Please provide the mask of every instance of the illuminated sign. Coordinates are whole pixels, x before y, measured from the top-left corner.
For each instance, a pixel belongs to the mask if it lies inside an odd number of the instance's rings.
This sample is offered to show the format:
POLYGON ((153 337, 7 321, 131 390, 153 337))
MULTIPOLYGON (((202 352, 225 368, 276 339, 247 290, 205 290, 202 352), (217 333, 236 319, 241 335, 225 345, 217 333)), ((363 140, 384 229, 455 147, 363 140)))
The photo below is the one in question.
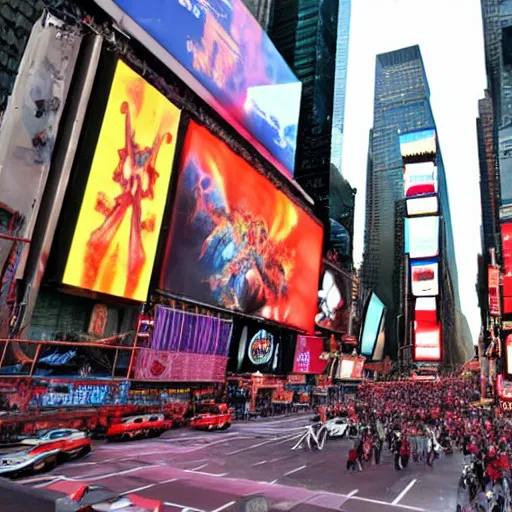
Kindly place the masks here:
POLYGON ((428 214, 433 214, 438 213, 438 201, 437 196, 430 196, 428 197, 419 197, 406 200, 407 212, 407 216, 412 216, 428 214))
POLYGON ((322 252, 323 228, 316 220, 205 128, 190 122, 184 142, 171 227, 168 237, 160 277, 160 289, 207 304, 264 318, 308 332, 313 332, 322 252))
POLYGON ((406 218, 404 223, 405 235, 405 253, 409 253, 411 259, 433 257, 439 254, 439 216, 427 216, 425 217, 420 217, 406 218))
POLYGON ((95 0, 98 4, 110 14, 122 29, 137 39, 250 141, 266 157, 270 159, 288 175, 293 175, 302 86, 270 39, 250 13, 241 0, 218 1, 196 0, 95 0))
POLYGON ((144 302, 147 296, 171 174, 175 149, 175 140, 181 112, 161 94, 121 61, 118 61, 107 105, 63 277, 64 284, 144 302))
POLYGON ((404 192, 406 197, 412 197, 435 193, 437 190, 437 169, 433 162, 423 162, 419 163, 405 164, 404 177, 404 192))
POLYGON ((488 269, 488 279, 489 307, 489 311, 490 315, 495 316, 501 316, 500 291, 500 271, 499 267, 489 266, 488 269))
POLYGON ((435 299, 430 298, 428 299, 417 299, 415 306, 414 337, 414 351, 413 360, 418 361, 437 362, 441 360, 441 327, 437 319, 437 312, 435 299))
POLYGON ((439 265, 437 260, 428 260, 426 261, 415 261, 411 262, 411 291, 413 295, 417 297, 426 296, 435 296, 439 294, 438 273, 438 269, 439 265))
POLYGON ((254 335, 249 344, 248 351, 248 356, 251 362, 256 365, 262 365, 268 363, 272 357, 274 345, 274 336, 262 328, 254 335))
POLYGON ((505 347, 506 357, 505 356, 506 364, 506 371, 508 376, 512 375, 512 334, 509 334, 506 339, 505 343, 505 347))
POLYGON ((432 153, 436 154, 436 133, 434 129, 426 129, 403 134, 399 135, 399 140, 402 157, 409 157, 415 155, 419 155, 432 153))
POLYGON ((379 299, 375 293, 372 293, 367 309, 364 321, 361 339, 361 354, 372 357, 380 330, 384 313, 384 303, 379 299))
POLYGON ((503 278, 504 312, 505 314, 512 313, 512 302, 510 299, 512 296, 512 223, 506 223, 501 225, 502 246, 503 262, 504 271, 503 278))
POLYGON ((322 374, 328 362, 329 361, 320 358, 323 352, 323 338, 312 336, 303 336, 299 335, 297 338, 296 348, 293 372, 299 374, 322 374))

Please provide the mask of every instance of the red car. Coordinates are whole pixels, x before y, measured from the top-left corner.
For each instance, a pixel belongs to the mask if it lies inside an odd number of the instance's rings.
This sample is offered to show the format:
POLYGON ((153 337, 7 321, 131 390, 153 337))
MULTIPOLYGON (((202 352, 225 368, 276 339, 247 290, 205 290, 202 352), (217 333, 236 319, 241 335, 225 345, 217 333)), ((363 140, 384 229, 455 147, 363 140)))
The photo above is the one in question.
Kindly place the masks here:
POLYGON ((63 493, 76 502, 79 507, 78 512, 163 512, 163 505, 161 501, 143 497, 133 494, 129 494, 125 496, 120 496, 102 486, 90 485, 84 482, 76 481, 61 480, 53 483, 44 488, 63 493))
POLYGON ((198 414, 191 419, 190 426, 197 429, 215 430, 226 430, 231 426, 232 420, 232 412, 226 404, 219 404, 209 403, 200 405, 198 414))
POLYGON ((105 437, 110 440, 118 440, 139 439, 145 437, 156 437, 173 427, 173 421, 165 419, 164 414, 156 414, 152 415, 141 415, 124 418, 118 423, 113 423, 106 432, 105 437))
POLYGON ((56 429, 48 432, 40 437, 32 438, 28 438, 22 441, 23 445, 32 446, 28 449, 3 454, 0 458, 0 476, 13 477, 32 471, 51 470, 58 464, 77 457, 84 456, 92 451, 92 443, 85 433, 71 429, 56 429))

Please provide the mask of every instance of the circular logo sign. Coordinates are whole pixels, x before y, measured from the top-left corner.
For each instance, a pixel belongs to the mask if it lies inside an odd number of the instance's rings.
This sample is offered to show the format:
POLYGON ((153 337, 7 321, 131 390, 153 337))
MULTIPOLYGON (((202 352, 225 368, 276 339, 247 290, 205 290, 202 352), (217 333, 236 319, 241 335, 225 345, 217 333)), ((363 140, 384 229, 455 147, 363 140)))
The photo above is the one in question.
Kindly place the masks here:
POLYGON ((274 341, 274 336, 262 328, 253 337, 249 345, 248 354, 250 361, 255 365, 262 365, 268 363, 272 356, 274 341))

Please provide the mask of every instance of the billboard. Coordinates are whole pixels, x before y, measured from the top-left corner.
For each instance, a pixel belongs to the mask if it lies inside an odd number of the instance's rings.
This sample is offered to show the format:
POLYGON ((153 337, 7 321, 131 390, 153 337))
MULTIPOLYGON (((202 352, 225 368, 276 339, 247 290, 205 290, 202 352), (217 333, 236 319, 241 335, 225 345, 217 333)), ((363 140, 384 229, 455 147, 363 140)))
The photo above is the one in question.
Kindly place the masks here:
POLYGON ((367 308, 364 320, 362 333, 361 336, 361 343, 360 354, 371 357, 373 354, 380 331, 385 309, 384 304, 373 291, 372 293, 367 308))
POLYGON ((506 373, 508 377, 512 376, 512 334, 510 334, 506 337, 505 344, 505 348, 506 358, 505 356, 506 364, 506 373))
POLYGON ((328 362, 326 359, 320 359, 323 352, 323 340, 321 337, 311 336, 301 336, 297 336, 296 349, 293 369, 293 373, 300 374, 323 374, 328 362))
POLYGON ((435 298, 416 299, 415 310, 414 333, 414 353, 413 357, 414 361, 437 362, 441 360, 441 327, 438 321, 436 302, 435 298))
POLYGON ((409 254, 411 259, 434 257, 439 255, 439 216, 426 216, 424 217, 418 217, 406 218, 404 223, 405 235, 405 253, 409 254))
POLYGON ((499 267, 493 266, 488 266, 488 282, 489 304, 489 311, 490 315, 495 316, 501 316, 500 291, 500 272, 499 267))
POLYGON ((412 295, 417 297, 426 296, 437 296, 439 293, 439 263, 437 259, 433 260, 411 261, 411 291, 412 295))
MULTIPOLYGON (((504 274, 503 275, 503 293, 504 297, 512 297, 512 223, 506 223, 501 225, 502 246, 504 274)), ((508 312, 506 307, 504 313, 508 312)))
POLYGON ((405 158, 417 155, 422 155, 431 153, 436 154, 436 134, 435 129, 425 129, 399 135, 399 140, 402 157, 405 158))
POLYGON ((318 312, 315 317, 315 322, 317 326, 335 332, 346 333, 348 330, 351 312, 352 294, 352 281, 349 275, 344 273, 331 264, 324 262, 324 269, 321 281, 321 287, 318 293, 319 301, 318 308, 318 312))
POLYGON ((499 141, 498 143, 499 147, 499 159, 500 181, 501 201, 503 205, 512 204, 512 125, 499 129, 498 137, 499 141))
POLYGON ((408 216, 412 216, 430 214, 434 214, 438 213, 438 198, 434 195, 435 196, 419 197, 406 200, 407 214, 408 216))
POLYGON ((404 170, 404 193, 407 198, 412 197, 435 193, 437 190, 437 168, 433 162, 422 162, 420 163, 414 163, 406 164, 404 170))
POLYGON ((256 20, 252 16, 241 0, 220 1, 200 0, 172 0, 164 2, 160 0, 95 0, 98 4, 112 16, 122 28, 142 43, 251 142, 286 174, 293 176, 302 85, 256 20))
POLYGON ((107 105, 63 277, 64 284, 144 302, 147 296, 172 169, 180 111, 161 94, 120 60, 116 67, 107 105))
POLYGON ((171 228, 166 244, 166 249, 160 277, 160 288, 173 294, 213 306, 264 318, 308 332, 314 329, 323 237, 323 227, 270 182, 203 127, 191 122, 185 137, 171 228))

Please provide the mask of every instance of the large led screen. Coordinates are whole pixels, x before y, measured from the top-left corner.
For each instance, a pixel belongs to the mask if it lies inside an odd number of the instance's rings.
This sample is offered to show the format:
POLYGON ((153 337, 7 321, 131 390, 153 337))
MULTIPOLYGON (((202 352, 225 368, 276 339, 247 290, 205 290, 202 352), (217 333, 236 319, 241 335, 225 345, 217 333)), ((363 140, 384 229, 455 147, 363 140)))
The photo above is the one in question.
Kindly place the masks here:
POLYGON ((436 153, 436 133, 434 129, 426 129, 403 134, 399 135, 399 140, 402 157, 409 157, 415 155, 420 155, 430 153, 436 153))
POLYGON ((311 336, 297 336, 296 350, 293 369, 293 373, 298 374, 322 374, 327 366, 328 360, 321 358, 323 351, 323 340, 321 337, 311 336))
POLYGON ((160 288, 177 295, 190 298, 203 303, 260 317, 313 333, 322 250, 323 228, 314 219, 289 199, 270 182, 203 127, 191 122, 185 139, 172 221, 160 278, 160 288))
POLYGON ((409 254, 411 259, 434 257, 439 255, 439 216, 426 216, 424 217, 418 217, 406 218, 404 223, 405 235, 405 253, 409 254))
POLYGON ((351 312, 352 290, 352 281, 350 277, 334 266, 324 261, 324 269, 318 294, 319 299, 318 312, 315 317, 315 322, 317 326, 332 331, 343 333, 347 333, 351 312))
POLYGON ((404 177, 404 193, 407 198, 429 194, 434 194, 437 190, 437 169, 433 162, 423 162, 419 163, 405 164, 404 177))
POLYGON ((158 57, 200 96, 217 110, 261 151, 267 157, 275 161, 285 173, 293 175, 302 86, 270 39, 250 13, 241 0, 218 1, 196 0, 96 0, 127 32, 131 33, 154 53, 159 52, 158 57))
POLYGON ((371 357, 373 354, 377 340, 379 334, 384 313, 384 303, 379 299, 375 293, 372 293, 368 305, 364 321, 361 339, 361 347, 360 351, 362 355, 371 357))
POLYGON ((411 289, 412 295, 417 297, 426 296, 437 296, 439 292, 438 273, 438 269, 439 265, 438 260, 423 260, 421 261, 415 261, 411 262, 411 289))
POLYGON ((493 266, 488 266, 488 295, 489 311, 490 315, 495 316, 501 316, 500 291, 500 271, 499 267, 493 266))
POLYGON ((181 112, 161 94, 120 60, 117 65, 107 105, 63 277, 65 284, 145 302, 151 276, 170 179, 175 149, 175 140, 181 112))
POLYGON ((414 361, 437 362, 441 360, 441 328, 438 322, 436 303, 432 297, 427 299, 417 299, 415 306, 414 339, 414 361))
POLYGON ((407 212, 407 216, 413 216, 438 213, 438 201, 437 196, 430 196, 428 197, 419 197, 406 200, 407 212))
POLYGON ((503 278, 503 293, 504 297, 512 297, 512 223, 506 223, 501 225, 503 260, 504 271, 503 278))

